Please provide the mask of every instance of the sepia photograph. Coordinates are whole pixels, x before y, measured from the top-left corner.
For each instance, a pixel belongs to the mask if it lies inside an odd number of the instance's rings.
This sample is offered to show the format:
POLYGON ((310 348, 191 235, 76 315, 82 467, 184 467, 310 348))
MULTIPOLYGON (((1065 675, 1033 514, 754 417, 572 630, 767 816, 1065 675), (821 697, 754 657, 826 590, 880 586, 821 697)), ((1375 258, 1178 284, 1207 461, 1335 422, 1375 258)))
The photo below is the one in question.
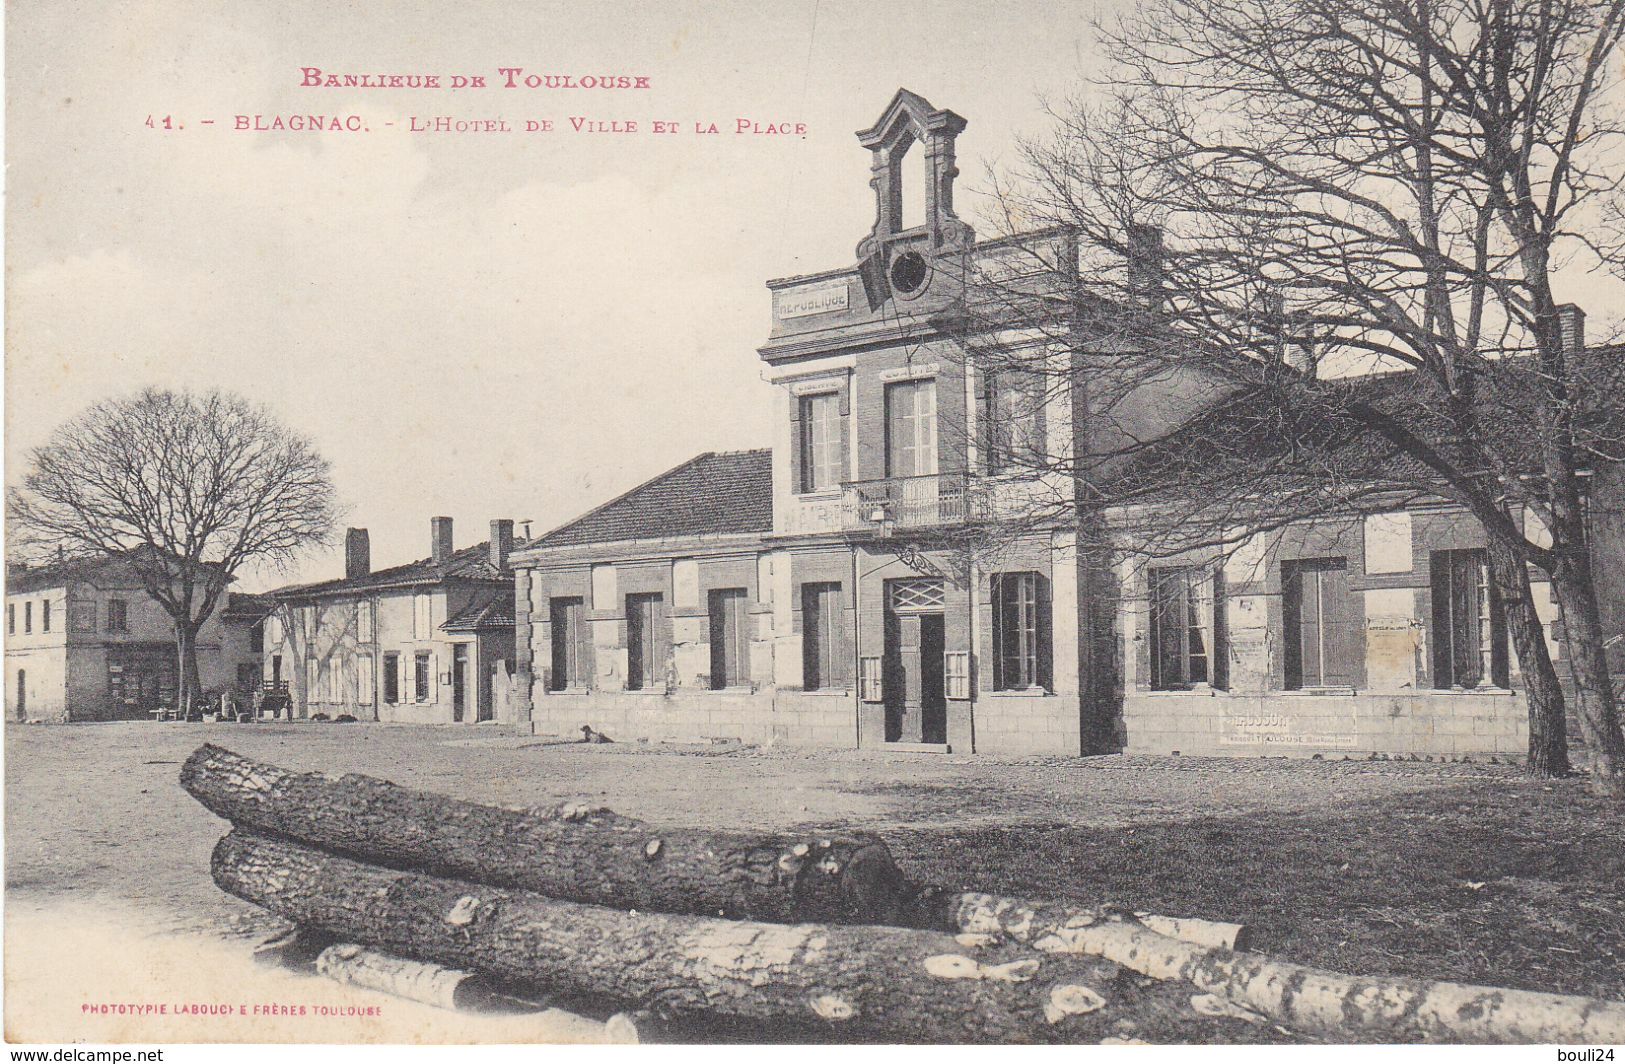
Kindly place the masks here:
POLYGON ((1625 0, 284 0, 13 0, 5 6, 3 1016, 14 1059, 151 1062, 185 1046, 332 1047, 1085 1045, 1207 1056, 1234 1046, 1538 1046, 1539 1059, 1608 1064, 1625 1036, 1625 0))

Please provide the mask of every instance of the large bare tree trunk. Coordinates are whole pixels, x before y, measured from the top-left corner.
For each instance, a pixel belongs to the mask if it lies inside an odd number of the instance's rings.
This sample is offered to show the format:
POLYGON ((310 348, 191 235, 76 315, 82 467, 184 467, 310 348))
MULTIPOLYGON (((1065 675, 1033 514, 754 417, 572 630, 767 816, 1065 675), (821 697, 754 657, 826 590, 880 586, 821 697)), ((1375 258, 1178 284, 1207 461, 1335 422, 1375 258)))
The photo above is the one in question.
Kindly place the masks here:
POLYGON ((1488 551, 1491 576, 1503 600, 1507 626, 1518 658, 1528 707, 1529 731, 1527 769, 1531 775, 1544 778, 1564 777, 1569 771, 1564 694, 1546 642, 1543 626, 1534 605, 1526 563, 1505 543, 1494 535, 1488 536, 1488 551))
POLYGON ((940 919, 967 934, 1026 943, 1041 954, 1086 954, 1100 956, 1158 980, 1183 980, 1275 1022, 1342 1040, 1357 1036, 1393 1042, 1615 1043, 1625 1041, 1625 1005, 1580 997, 1400 978, 1343 975, 1252 954, 1174 940, 1127 920, 1103 920, 1060 903, 1031 903, 1018 899, 970 893, 944 897, 940 919))
POLYGON ((211 863, 220 888, 299 924, 409 957, 471 970, 552 992, 641 1004, 668 1018, 707 1017, 814 1026, 896 1042, 1032 1042, 1095 1040, 1115 1034, 1117 1021, 1177 1017, 1190 992, 1178 984, 1135 986, 1114 963, 1077 956, 1040 957, 974 949, 945 934, 907 929, 806 924, 790 926, 625 911, 553 900, 537 894, 377 867, 238 829, 218 843, 211 863))
POLYGON ((633 819, 579 805, 545 811, 500 809, 406 788, 363 775, 332 776, 290 772, 206 743, 191 755, 181 770, 181 784, 209 809, 235 823, 381 863, 537 892, 555 898, 647 911, 687 913, 784 922, 902 923, 914 891, 878 837, 812 834, 796 837, 656 828, 633 819))
POLYGON ((177 707, 183 720, 188 718, 201 690, 201 684, 197 653, 197 637, 200 625, 177 618, 174 623, 178 659, 177 680, 177 707))
POLYGON ((1551 575, 1562 613, 1565 649, 1577 690, 1579 723, 1592 755, 1592 789, 1601 794, 1625 798, 1625 736, 1621 729, 1617 702, 1612 688, 1594 585, 1586 561, 1564 558, 1551 575))

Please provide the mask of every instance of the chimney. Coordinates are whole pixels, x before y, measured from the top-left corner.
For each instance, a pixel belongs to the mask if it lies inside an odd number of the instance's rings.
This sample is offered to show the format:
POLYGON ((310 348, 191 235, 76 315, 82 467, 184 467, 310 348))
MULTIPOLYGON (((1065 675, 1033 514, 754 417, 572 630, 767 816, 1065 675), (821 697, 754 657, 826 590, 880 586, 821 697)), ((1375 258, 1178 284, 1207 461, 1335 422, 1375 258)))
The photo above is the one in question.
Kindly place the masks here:
POLYGON ((1163 234, 1159 226, 1130 223, 1126 231, 1126 245, 1128 297, 1135 306, 1147 310, 1161 310, 1164 301, 1163 276, 1163 234))
POLYGON ((489 548, 491 565, 499 571, 507 568, 508 558, 513 546, 513 534, 514 522, 510 519, 491 520, 489 548))
POLYGON ((1585 344, 1585 312, 1577 305, 1570 302, 1556 306, 1564 352, 1568 355, 1578 355, 1583 353, 1585 344))
POLYGON ((362 528, 350 528, 346 530, 345 551, 345 579, 353 580, 368 576, 370 572, 370 542, 368 530, 362 528))
POLYGON ((1284 291, 1273 287, 1265 295, 1265 318, 1270 361, 1296 370, 1311 378, 1318 375, 1318 361, 1312 337, 1302 323, 1300 314, 1296 314, 1287 307, 1284 291))
POLYGON ((443 567, 449 564, 453 550, 453 525, 451 517, 439 516, 431 518, 431 562, 437 566, 443 567))

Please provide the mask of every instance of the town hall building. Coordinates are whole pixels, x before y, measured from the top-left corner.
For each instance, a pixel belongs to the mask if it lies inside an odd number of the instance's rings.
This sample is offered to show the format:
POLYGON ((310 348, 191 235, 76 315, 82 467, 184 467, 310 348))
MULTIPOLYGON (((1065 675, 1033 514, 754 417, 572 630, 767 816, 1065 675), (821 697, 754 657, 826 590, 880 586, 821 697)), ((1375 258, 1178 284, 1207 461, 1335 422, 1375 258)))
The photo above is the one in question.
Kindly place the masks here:
MULTIPOLYGON (((1077 376, 1077 351, 1108 342, 1077 327, 1023 331, 966 313, 971 277, 1018 273, 1034 248, 1053 265, 1077 254, 1069 231, 984 242, 954 213, 955 149, 966 120, 902 90, 858 140, 870 153, 876 220, 850 265, 770 282, 772 323, 759 355, 775 393, 772 449, 701 455, 513 551, 516 715, 540 735, 575 736, 585 726, 614 738, 1068 756, 1102 749, 1191 754, 1522 754, 1528 739, 1516 660, 1485 576, 1484 534, 1473 520, 1445 503, 1301 524, 1230 550, 1114 562, 1106 579, 1080 562, 1124 526, 1118 514, 1080 522, 1066 476, 1021 473, 1025 451, 1059 455, 1097 445, 1076 390, 1052 382, 1077 376)), ((1133 407, 1143 419, 1183 419, 1201 406, 1195 388, 1168 383, 1133 407)), ((1599 521, 1596 533, 1612 550, 1625 543, 1619 522, 1599 521)), ((1128 273, 1156 268, 1154 233, 1128 273)), ((1625 588, 1599 588, 1617 626, 1625 588)), ((1543 620, 1556 617, 1547 584, 1534 585, 1543 620)), ((1561 658, 1558 626, 1548 623, 1549 646, 1561 658)))

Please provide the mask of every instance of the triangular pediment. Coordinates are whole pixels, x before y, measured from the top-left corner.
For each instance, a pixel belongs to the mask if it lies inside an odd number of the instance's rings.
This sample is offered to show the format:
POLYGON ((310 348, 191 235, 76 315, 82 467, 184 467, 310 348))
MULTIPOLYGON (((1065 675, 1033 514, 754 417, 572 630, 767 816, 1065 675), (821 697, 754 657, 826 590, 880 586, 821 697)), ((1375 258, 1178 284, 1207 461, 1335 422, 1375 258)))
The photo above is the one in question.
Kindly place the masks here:
POLYGON ((857 132, 860 143, 871 148, 892 142, 908 131, 919 137, 932 130, 945 128, 952 134, 956 134, 964 128, 966 120, 951 111, 934 109, 928 100, 904 88, 900 88, 873 127, 857 132))

